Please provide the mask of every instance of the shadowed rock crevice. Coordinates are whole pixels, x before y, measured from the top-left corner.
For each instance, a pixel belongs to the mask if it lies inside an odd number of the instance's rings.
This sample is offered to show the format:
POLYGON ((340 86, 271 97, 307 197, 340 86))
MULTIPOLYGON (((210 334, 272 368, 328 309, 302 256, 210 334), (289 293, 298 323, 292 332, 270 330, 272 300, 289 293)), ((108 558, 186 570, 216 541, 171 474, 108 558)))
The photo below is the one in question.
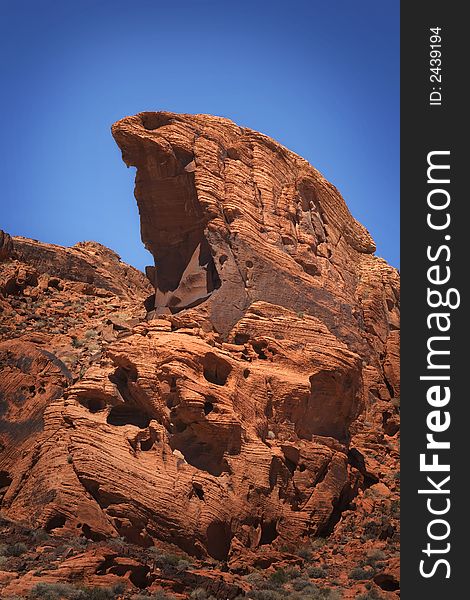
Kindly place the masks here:
POLYGON ((203 363, 203 373, 206 380, 219 386, 225 385, 232 370, 230 363, 222 358, 213 353, 208 353, 204 356, 203 363))
POLYGON ((217 560, 224 561, 227 559, 228 554, 232 537, 231 528, 228 523, 220 521, 213 521, 208 527, 206 532, 207 540, 207 547, 209 555, 217 560))
POLYGON ((129 404, 124 404, 112 407, 108 415, 107 420, 107 424, 116 426, 133 425, 142 429, 147 428, 151 420, 149 416, 138 409, 135 405, 129 404))
MULTIPOLYGON (((213 292, 220 287, 221 283, 205 231, 208 220, 199 202, 194 173, 195 169, 194 155, 191 151, 175 144, 171 146, 163 141, 152 146, 152 160, 146 160, 141 157, 129 156, 130 165, 136 163, 137 168, 135 194, 138 199, 141 219, 141 231, 144 244, 154 257, 155 266, 146 268, 147 276, 155 289, 154 308, 157 312, 176 313, 186 308, 194 307, 208 299, 213 292)), ((162 113, 143 113, 142 123, 146 130, 152 131, 163 128, 174 120, 162 113)), ((129 155, 123 148, 123 159, 129 155)))
POLYGON ((171 448, 180 452, 186 462, 200 470, 206 471, 217 477, 225 472, 230 473, 230 469, 227 456, 239 455, 241 448, 241 426, 236 424, 225 426, 204 421, 202 422, 188 423, 184 430, 172 435, 170 441, 171 448))

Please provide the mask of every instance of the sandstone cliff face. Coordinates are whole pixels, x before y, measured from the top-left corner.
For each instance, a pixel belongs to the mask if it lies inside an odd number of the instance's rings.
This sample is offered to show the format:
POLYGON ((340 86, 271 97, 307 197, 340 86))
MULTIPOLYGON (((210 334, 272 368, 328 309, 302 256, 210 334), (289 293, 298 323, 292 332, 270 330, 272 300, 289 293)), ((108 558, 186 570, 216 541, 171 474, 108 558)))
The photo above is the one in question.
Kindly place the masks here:
POLYGON ((377 539, 390 540, 396 535, 396 518, 380 521, 382 504, 397 500, 398 429, 399 278, 397 271, 372 254, 376 248, 368 232, 352 217, 338 191, 307 162, 265 136, 219 117, 144 112, 121 120, 111 128, 127 164, 137 167, 135 193, 141 218, 142 240, 156 260, 146 271, 151 284, 109 250, 90 242, 66 249, 5 235, 0 238, 0 314, 4 336, 16 339, 0 343, 0 395, 4 408, 0 423, 0 480, 3 516, 60 535, 80 535, 95 541, 118 536, 146 548, 165 541, 200 559, 222 560, 235 570, 258 559, 268 548, 273 556, 318 536, 341 537, 376 515, 377 539))

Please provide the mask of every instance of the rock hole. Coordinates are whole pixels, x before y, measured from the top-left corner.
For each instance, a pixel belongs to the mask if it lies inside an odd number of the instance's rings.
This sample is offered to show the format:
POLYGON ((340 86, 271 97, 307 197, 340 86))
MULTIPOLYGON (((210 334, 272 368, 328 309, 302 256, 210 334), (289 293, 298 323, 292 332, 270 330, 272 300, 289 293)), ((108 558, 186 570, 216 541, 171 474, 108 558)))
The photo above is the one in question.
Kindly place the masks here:
POLYGON ((304 179, 298 184, 298 189, 300 196, 301 207, 303 212, 307 212, 311 210, 315 210, 318 205, 318 199, 316 191, 314 185, 312 181, 308 179, 304 179))
POLYGON ((106 556, 104 560, 100 562, 95 571, 95 574, 100 576, 103 575, 107 574, 108 570, 115 564, 114 561, 114 556, 106 556))
POLYGON ((247 260, 246 263, 245 262, 247 268, 252 268, 253 266, 253 262, 251 260, 247 260))
POLYGON ((66 517, 63 515, 58 513, 50 518, 49 518, 44 527, 45 531, 49 533, 55 529, 61 528, 65 525, 66 521, 66 517))
POLYGON ((373 580, 379 587, 385 591, 396 591, 400 588, 400 584, 398 580, 391 574, 385 573, 380 573, 374 576, 373 580))
POLYGON ((176 418, 173 422, 174 428, 174 432, 178 433, 182 433, 188 428, 188 424, 181 420, 177 419, 176 418))
POLYGON ((156 287, 155 306, 157 310, 165 308, 173 314, 199 305, 207 300, 215 290, 221 286, 221 281, 216 268, 210 247, 202 229, 198 231, 193 229, 188 235, 177 244, 172 244, 168 242, 154 254, 156 267, 154 287, 156 287))
POLYGON ((78 399, 79 403, 88 409, 91 413, 95 413, 100 411, 106 408, 106 403, 103 398, 93 398, 83 397, 78 399))
POLYGON ((300 472, 304 472, 306 469, 306 468, 305 464, 301 463, 303 464, 300 464, 299 469, 300 472))
POLYGON ((106 536, 98 532, 93 531, 89 525, 85 523, 85 524, 82 525, 82 533, 84 537, 93 541, 102 541, 106 539, 106 536))
POLYGON ((207 542, 207 550, 210 556, 219 561, 226 561, 230 547, 231 539, 232 537, 230 528, 227 523, 219 521, 213 521, 208 527, 206 532, 207 542))
POLYGON ((152 439, 150 437, 149 439, 143 440, 141 440, 140 445, 141 452, 142 451, 150 451, 152 448, 154 443, 152 439))
POLYGON ((285 458, 285 464, 289 472, 293 475, 296 469, 296 465, 294 462, 287 458, 285 458))
POLYGON ((175 156, 180 163, 185 167, 193 161, 194 161, 195 157, 192 151, 188 150, 182 146, 178 146, 174 143, 172 146, 175 156))
POLYGON ((258 356, 259 359, 263 360, 267 360, 267 356, 265 352, 267 346, 266 342, 257 341, 253 341, 252 344, 253 349, 258 356))
POLYGON ((181 452, 188 464, 200 470, 206 471, 217 477, 224 472, 231 472, 224 454, 233 455, 239 454, 241 450, 241 427, 235 424, 231 427, 215 426, 212 421, 206 420, 204 422, 187 425, 183 432, 176 432, 172 434, 170 444, 171 450, 181 452))
POLYGON ((262 522, 261 527, 261 538, 259 544, 260 546, 264 545, 268 545, 272 543, 278 536, 277 527, 277 521, 268 521, 266 522, 262 522))
POLYGON ((371 473, 367 471, 367 469, 364 457, 360 451, 353 447, 348 450, 348 461, 350 465, 358 470, 362 474, 363 478, 363 488, 366 489, 379 482, 379 478, 371 473))
POLYGON ((135 405, 131 405, 127 403, 112 407, 112 408, 107 417, 107 422, 109 425, 118 426, 133 425, 141 429, 147 428, 150 422, 150 416, 138 409, 135 405))
POLYGON ((207 415, 211 412, 213 411, 214 407, 213 403, 209 401, 206 401, 204 404, 204 414, 207 415))
POLYGON ((249 340, 250 339, 248 334, 244 333, 236 333, 234 339, 234 343, 237 345, 242 345, 246 344, 249 340))
POLYGON ((155 306, 155 293, 147 297, 144 301, 144 306, 147 312, 150 312, 154 310, 155 306))
POLYGON ((204 500, 204 491, 201 485, 201 484, 193 482, 193 491, 196 496, 201 500, 204 500))
POLYGON ((247 367, 243 372, 243 376, 245 379, 249 377, 250 373, 250 371, 247 367))
POLYGON ((129 363, 129 365, 123 366, 118 366, 114 373, 114 377, 116 381, 123 384, 127 384, 128 381, 136 382, 138 377, 137 369, 134 364, 129 363))
POLYGON ((224 254, 219 257, 219 264, 222 265, 226 262, 228 258, 227 255, 224 254))
POLYGON ((217 385, 222 386, 225 384, 229 375, 232 370, 231 364, 213 353, 209 352, 205 356, 203 360, 203 373, 206 380, 217 385))
POLYGON ((12 479, 7 471, 2 470, 1 472, 0 470, 0 491, 4 488, 6 488, 12 483, 12 479))
POLYGON ((395 395, 395 394, 394 390, 392 386, 385 375, 384 376, 384 382, 386 386, 389 393, 391 399, 394 399, 395 395))
POLYGON ((140 589, 144 589, 149 586, 150 582, 148 576, 150 570, 148 566, 142 565, 137 566, 133 566, 130 574, 129 579, 132 584, 140 589))
POLYGON ((146 112, 141 115, 141 120, 143 127, 147 130, 155 130, 161 127, 172 123, 172 118, 164 114, 160 113, 150 112, 146 112))

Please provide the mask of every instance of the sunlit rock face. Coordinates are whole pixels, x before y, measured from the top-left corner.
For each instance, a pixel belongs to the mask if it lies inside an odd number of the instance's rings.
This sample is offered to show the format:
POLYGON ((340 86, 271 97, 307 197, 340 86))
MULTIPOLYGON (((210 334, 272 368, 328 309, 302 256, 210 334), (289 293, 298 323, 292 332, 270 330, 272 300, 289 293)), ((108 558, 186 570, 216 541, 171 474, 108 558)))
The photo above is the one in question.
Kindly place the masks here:
MULTIPOLYGON (((378 436, 396 435, 399 425, 396 401, 398 394, 399 281, 397 271, 373 255, 375 247, 368 232, 352 217, 338 191, 302 158, 265 136, 218 117, 157 112, 126 117, 111 128, 126 163, 137 168, 135 192, 141 219, 142 240, 156 260, 146 271, 155 292, 145 302, 147 312, 127 324, 113 320, 117 334, 107 338, 106 347, 73 381, 51 367, 51 384, 62 387, 44 402, 28 400, 43 418, 15 467, 6 453, 0 455, 0 471, 4 472, 3 511, 12 518, 21 518, 50 529, 73 532, 95 539, 117 535, 147 547, 159 540, 174 543, 195 556, 234 561, 267 546, 278 547, 315 535, 330 535, 357 494, 379 479, 370 472, 361 452, 371 426, 378 436)), ((109 286, 105 293, 132 303, 127 279, 116 269, 114 287, 109 286)), ((16 349, 40 362, 46 360, 24 345, 16 349)), ((145 287, 140 281, 134 304, 142 306, 145 287)), ((3 420, 13 426, 16 413, 10 411, 3 420)))

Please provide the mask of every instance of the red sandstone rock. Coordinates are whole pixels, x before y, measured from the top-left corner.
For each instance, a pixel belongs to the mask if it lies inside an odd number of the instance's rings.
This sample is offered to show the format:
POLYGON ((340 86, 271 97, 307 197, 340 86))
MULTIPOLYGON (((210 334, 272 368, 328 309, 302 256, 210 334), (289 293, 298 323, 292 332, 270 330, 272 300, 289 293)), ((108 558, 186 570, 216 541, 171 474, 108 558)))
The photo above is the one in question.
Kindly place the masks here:
POLYGON ((0 261, 5 260, 11 256, 12 250, 12 243, 10 235, 0 229, 0 261))
MULTIPOLYGON (((7 410, 0 419, 0 465, 3 515, 61 536, 80 535, 95 541, 120 536, 145 548, 166 541, 200 559, 226 561, 236 573, 251 564, 275 565, 289 546, 289 553, 317 535, 329 536, 334 543, 349 535, 353 555, 361 552, 354 539, 367 535, 366 522, 377 539, 395 539, 399 421, 399 280, 397 271, 372 254, 375 247, 367 231, 353 219, 338 191, 303 159, 261 134, 213 116, 143 113, 117 122, 112 129, 127 164, 137 166, 136 195, 142 222, 142 239, 156 261, 147 271, 155 296, 141 273, 121 263, 113 252, 90 241, 67 249, 15 237, 0 267, 0 320, 5 335, 20 339, 3 343, 0 384, 7 410)), ((204 585, 218 595, 246 588, 217 577, 204 585)), ((387 569, 377 585, 392 585, 387 569)), ((195 574, 183 585, 200 585, 195 574)), ((119 556, 113 567, 125 576, 119 556)), ((324 555, 334 565, 334 553, 324 555)))

